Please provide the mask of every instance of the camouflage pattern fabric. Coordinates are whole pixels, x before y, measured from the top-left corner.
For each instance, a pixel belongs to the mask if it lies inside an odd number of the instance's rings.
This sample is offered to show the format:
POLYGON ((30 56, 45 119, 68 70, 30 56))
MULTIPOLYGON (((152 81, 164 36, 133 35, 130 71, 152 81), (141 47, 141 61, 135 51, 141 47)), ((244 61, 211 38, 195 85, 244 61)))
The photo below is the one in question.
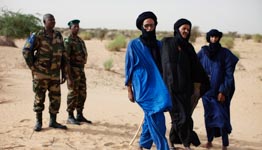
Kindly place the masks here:
POLYGON ((34 33, 35 38, 33 43, 28 44, 29 41, 27 40, 23 49, 23 56, 28 66, 32 71, 33 81, 33 90, 35 94, 34 111, 39 112, 43 111, 44 109, 45 94, 47 90, 49 91, 50 105, 49 109, 50 113, 58 113, 59 108, 61 100, 60 81, 60 72, 63 67, 67 65, 67 57, 64 48, 63 37, 59 31, 54 31, 51 37, 46 33, 44 29, 43 29, 38 32, 34 33), (30 50, 27 46, 33 46, 30 50))
POLYGON ((60 79, 60 71, 62 67, 62 63, 67 63, 61 60, 66 61, 67 58, 63 58, 63 57, 67 57, 65 52, 64 49, 63 38, 60 32, 56 31, 55 30, 52 37, 50 37, 46 34, 44 29, 36 33, 35 34, 36 37, 33 48, 33 51, 30 51, 25 48, 23 50, 23 55, 26 62, 29 68, 32 69, 33 73, 37 74, 34 74, 34 78, 41 79, 46 79, 50 78, 58 80, 60 79))
POLYGON ((84 105, 86 98, 87 93, 86 90, 87 90, 86 85, 86 79, 84 69, 85 68, 73 67, 72 66, 71 71, 73 78, 74 86, 70 86, 68 85, 67 105, 67 110, 68 112, 72 112, 76 109, 78 111, 82 111, 84 107, 84 105))
POLYGON ((44 106, 46 91, 49 90, 49 94, 48 94, 50 102, 49 109, 49 113, 56 114, 58 113, 60 107, 61 99, 60 81, 59 80, 41 79, 34 79, 33 82, 33 90, 35 94, 34 109, 35 112, 41 112, 44 110, 45 106, 44 106))
POLYGON ((67 108, 68 113, 69 112, 73 112, 76 108, 77 111, 81 111, 83 110, 87 92, 85 91, 87 90, 86 85, 86 78, 84 70, 84 65, 86 64, 88 55, 84 41, 78 37, 74 38, 73 38, 71 34, 69 37, 65 39, 64 43, 67 55, 69 57, 71 76, 72 74, 73 86, 72 86, 68 84, 67 108))

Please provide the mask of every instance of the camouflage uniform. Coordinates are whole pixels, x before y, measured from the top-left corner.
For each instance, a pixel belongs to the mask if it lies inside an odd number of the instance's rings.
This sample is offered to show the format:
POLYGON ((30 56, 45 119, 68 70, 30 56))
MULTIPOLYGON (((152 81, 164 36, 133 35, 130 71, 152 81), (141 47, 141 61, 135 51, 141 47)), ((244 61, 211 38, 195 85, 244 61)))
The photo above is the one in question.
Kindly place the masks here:
POLYGON ((35 94, 34 107, 34 112, 42 112, 44 109, 45 94, 48 89, 49 92, 48 96, 50 101, 49 110, 50 114, 57 114, 59 111, 61 101, 60 78, 60 71, 62 68, 62 66, 66 64, 66 54, 64 50, 63 38, 60 32, 54 30, 52 37, 50 37, 46 34, 45 29, 43 29, 36 33, 35 34, 35 38, 34 42, 30 45, 27 41, 23 50, 23 55, 26 62, 28 66, 32 71, 33 81, 33 90, 35 94), (30 50, 29 48, 32 44, 32 49, 30 50))
POLYGON ((77 112, 82 112, 86 98, 87 93, 86 90, 87 90, 86 85, 86 78, 84 70, 84 65, 86 64, 88 55, 86 47, 84 41, 79 37, 73 38, 72 34, 69 37, 65 39, 64 43, 67 55, 68 55, 69 59, 70 69, 72 77, 73 82, 73 86, 68 84, 67 108, 68 113, 69 112, 73 112, 76 108, 77 112))

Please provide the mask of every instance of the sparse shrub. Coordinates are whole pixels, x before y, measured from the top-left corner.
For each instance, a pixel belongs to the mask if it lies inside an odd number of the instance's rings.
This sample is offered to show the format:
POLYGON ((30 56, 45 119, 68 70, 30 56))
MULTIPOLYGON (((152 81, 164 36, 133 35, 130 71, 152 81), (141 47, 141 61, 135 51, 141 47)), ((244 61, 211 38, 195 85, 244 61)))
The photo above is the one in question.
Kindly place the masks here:
POLYGON ((238 38, 240 38, 240 35, 236 32, 229 32, 224 35, 224 36, 228 37, 232 37, 233 39, 238 38))
POLYGON ((110 71, 112 69, 113 65, 113 59, 111 58, 109 59, 107 59, 103 64, 105 70, 110 71))
POLYGON ((125 37, 122 35, 118 35, 115 39, 110 42, 106 47, 109 51, 120 51, 121 48, 125 48, 126 46, 126 42, 127 44, 125 37))
POLYGON ((191 30, 190 41, 190 42, 194 43, 196 41, 197 37, 199 37, 201 34, 199 30, 199 27, 197 26, 193 26, 191 30))
POLYGON ((254 34, 256 35, 252 35, 254 36, 252 37, 254 41, 254 42, 261 43, 262 41, 262 35, 258 34, 254 34))
POLYGON ((17 47, 15 44, 15 42, 11 39, 4 36, 0 36, 0 46, 4 46, 17 47))
POLYGON ((234 55, 239 58, 240 58, 240 53, 237 51, 235 51, 231 50, 234 55))
POLYGON ((242 37, 242 41, 243 41, 247 40, 252 39, 252 35, 250 34, 246 34, 242 35, 241 39, 242 37))
POLYGON ((24 38, 30 35, 30 32, 33 32, 39 30, 41 27, 41 20, 38 18, 32 15, 30 15, 22 14, 18 12, 14 12, 2 9, 0 13, 0 34, 9 38, 24 38))
POLYGON ((160 31, 156 33, 157 37, 157 39, 161 40, 165 37, 172 37, 174 33, 171 31, 170 32, 164 31, 160 31))
POLYGON ((98 29, 96 30, 97 32, 95 36, 101 41, 103 41, 105 37, 106 33, 107 35, 108 30, 106 29, 98 29))
POLYGON ((222 46, 228 48, 228 49, 232 49, 234 46, 234 38, 232 37, 226 36, 224 36, 222 37, 220 42, 222 46))
POLYGON ((79 37, 84 40, 91 40, 92 38, 92 37, 91 33, 84 31, 83 31, 79 33, 79 37))

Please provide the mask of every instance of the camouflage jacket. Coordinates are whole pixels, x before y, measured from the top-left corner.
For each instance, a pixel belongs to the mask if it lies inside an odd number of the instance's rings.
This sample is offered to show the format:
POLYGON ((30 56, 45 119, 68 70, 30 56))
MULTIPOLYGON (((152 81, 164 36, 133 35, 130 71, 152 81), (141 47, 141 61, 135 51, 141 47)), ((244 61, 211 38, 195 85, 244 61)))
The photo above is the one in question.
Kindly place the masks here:
POLYGON ((44 79, 47 78, 60 79, 60 71, 67 63, 67 59, 66 54, 64 49, 63 38, 60 32, 58 31, 54 31, 52 37, 50 37, 46 34, 45 29, 43 29, 35 33, 35 39, 33 43, 31 44, 32 48, 31 50, 26 46, 30 45, 27 40, 25 44, 23 51, 23 55, 26 62, 28 66, 33 72, 34 78, 44 79))
POLYGON ((64 42, 65 48, 67 55, 69 58, 69 64, 73 67, 84 67, 85 63, 86 65, 88 55, 86 47, 84 41, 79 37, 73 38, 73 36, 71 35, 67 38, 65 38, 64 42))

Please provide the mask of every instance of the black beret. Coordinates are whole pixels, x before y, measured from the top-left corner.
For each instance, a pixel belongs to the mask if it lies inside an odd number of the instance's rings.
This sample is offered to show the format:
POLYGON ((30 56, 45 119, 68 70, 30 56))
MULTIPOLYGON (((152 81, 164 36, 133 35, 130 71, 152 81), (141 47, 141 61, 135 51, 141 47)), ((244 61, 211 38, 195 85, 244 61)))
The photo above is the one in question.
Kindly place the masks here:
POLYGON ((206 38, 207 42, 211 43, 210 42, 210 37, 213 36, 219 37, 220 40, 223 35, 224 34, 216 29, 211 29, 208 33, 207 31, 206 38))
POLYGON ((150 18, 154 20, 156 26, 157 24, 157 19, 156 15, 152 12, 151 11, 147 11, 145 12, 144 12, 138 16, 137 20, 136 21, 136 25, 139 30, 141 30, 142 25, 144 20, 150 18))
POLYGON ((178 30, 179 27, 185 24, 186 24, 190 25, 190 29, 191 28, 191 24, 192 25, 190 21, 186 19, 182 18, 178 20, 177 20, 174 25, 174 29, 175 31, 178 30))
POLYGON ((81 21, 77 19, 73 19, 75 20, 72 20, 68 22, 68 26, 70 27, 74 24, 79 24, 80 22, 81 21))

